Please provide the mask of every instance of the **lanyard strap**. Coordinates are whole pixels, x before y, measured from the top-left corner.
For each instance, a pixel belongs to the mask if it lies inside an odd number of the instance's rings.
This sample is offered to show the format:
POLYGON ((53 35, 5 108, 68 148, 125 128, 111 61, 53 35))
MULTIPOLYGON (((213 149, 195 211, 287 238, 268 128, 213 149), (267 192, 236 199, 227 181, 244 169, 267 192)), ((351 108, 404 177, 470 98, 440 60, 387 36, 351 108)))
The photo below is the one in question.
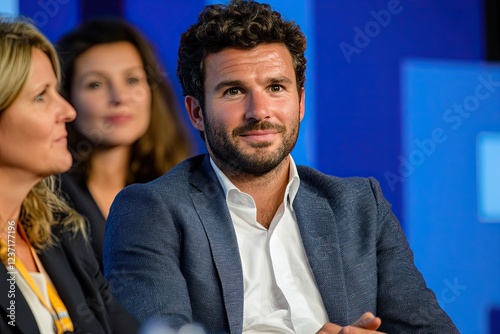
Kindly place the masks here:
MULTIPOLYGON (((46 282, 48 295, 51 306, 47 304, 46 300, 42 295, 38 287, 33 280, 31 276, 21 261, 16 256, 15 261, 15 266, 21 275, 46 309, 50 312, 54 320, 58 334, 61 334, 65 332, 73 332, 74 328, 68 312, 64 304, 57 293, 47 274, 44 270, 38 257, 34 249, 31 245, 21 224, 19 224, 19 229, 22 237, 27 242, 34 260, 39 270, 46 278, 46 282)), ((8 248, 4 240, 0 239, 0 241, 2 248, 8 248)))

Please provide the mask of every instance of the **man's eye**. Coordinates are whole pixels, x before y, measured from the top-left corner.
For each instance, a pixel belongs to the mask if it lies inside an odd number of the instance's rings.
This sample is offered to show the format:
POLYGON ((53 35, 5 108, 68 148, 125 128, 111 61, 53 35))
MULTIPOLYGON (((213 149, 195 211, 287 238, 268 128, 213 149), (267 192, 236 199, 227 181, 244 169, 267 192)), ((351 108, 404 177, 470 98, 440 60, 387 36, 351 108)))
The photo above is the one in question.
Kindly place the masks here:
POLYGON ((228 95, 236 95, 240 93, 241 92, 240 89, 236 88, 231 88, 227 90, 226 93, 228 95))
POLYGON ((281 85, 274 85, 270 87, 270 90, 273 92, 279 92, 283 90, 283 89, 281 85))

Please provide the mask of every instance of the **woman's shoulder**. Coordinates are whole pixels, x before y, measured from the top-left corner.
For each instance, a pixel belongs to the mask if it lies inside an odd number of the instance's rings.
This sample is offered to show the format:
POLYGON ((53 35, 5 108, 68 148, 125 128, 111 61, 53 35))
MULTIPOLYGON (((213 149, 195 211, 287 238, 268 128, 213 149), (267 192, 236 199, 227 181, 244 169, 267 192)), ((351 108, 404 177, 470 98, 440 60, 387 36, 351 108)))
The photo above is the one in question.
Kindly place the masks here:
POLYGON ((59 189, 63 194, 66 198, 64 199, 68 200, 73 201, 83 197, 87 196, 88 191, 84 183, 79 181, 75 176, 69 173, 58 174, 59 189))

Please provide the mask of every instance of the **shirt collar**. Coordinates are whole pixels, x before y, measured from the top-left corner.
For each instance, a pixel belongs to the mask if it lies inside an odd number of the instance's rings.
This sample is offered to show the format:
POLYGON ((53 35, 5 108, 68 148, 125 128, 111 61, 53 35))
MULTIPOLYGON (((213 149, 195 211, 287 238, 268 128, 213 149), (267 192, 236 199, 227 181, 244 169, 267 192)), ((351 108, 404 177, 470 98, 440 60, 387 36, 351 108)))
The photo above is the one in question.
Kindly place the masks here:
MULTIPOLYGON (((289 204, 293 203, 294 199, 296 196, 300 183, 300 178, 297 169, 296 165, 291 155, 290 156, 289 181, 285 193, 285 199, 288 199, 289 204)), ((238 190, 236 191, 241 192, 217 166, 210 156, 210 162, 214 170, 223 189, 224 193, 227 199, 230 190, 238 190)))

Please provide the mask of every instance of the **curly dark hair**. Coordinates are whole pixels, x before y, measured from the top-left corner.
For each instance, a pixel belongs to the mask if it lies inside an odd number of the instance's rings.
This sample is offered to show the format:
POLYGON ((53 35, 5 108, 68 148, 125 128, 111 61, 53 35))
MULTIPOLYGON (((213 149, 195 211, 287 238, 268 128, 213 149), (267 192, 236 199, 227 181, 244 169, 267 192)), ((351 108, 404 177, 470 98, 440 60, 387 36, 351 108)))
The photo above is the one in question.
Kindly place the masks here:
POLYGON ((177 75, 182 86, 184 95, 189 95, 197 98, 203 110, 204 104, 204 59, 210 54, 216 53, 228 47, 243 49, 250 49, 262 44, 280 43, 287 47, 292 57, 299 95, 305 83, 306 60, 304 54, 306 47, 306 39, 299 26, 293 21, 287 21, 282 18, 281 14, 271 9, 270 5, 257 3, 251 0, 233 0, 227 5, 207 5, 198 17, 198 22, 191 26, 181 37, 178 53, 177 75))

